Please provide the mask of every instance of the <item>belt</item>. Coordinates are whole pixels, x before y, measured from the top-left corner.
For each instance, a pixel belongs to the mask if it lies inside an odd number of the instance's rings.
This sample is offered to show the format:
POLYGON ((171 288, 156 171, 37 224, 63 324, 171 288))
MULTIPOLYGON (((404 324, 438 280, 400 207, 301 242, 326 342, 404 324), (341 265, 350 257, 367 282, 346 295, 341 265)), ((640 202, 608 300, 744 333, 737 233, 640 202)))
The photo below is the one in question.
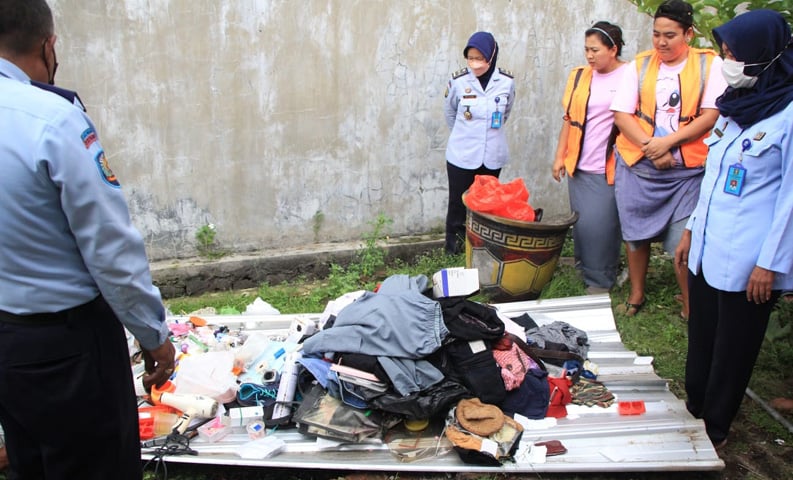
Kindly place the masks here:
POLYGON ((47 313, 19 314, 15 314, 0 310, 0 323, 4 323, 18 325, 36 326, 38 325, 43 326, 63 324, 66 323, 72 313, 89 306, 102 299, 101 295, 92 300, 81 305, 68 309, 57 312, 47 313))

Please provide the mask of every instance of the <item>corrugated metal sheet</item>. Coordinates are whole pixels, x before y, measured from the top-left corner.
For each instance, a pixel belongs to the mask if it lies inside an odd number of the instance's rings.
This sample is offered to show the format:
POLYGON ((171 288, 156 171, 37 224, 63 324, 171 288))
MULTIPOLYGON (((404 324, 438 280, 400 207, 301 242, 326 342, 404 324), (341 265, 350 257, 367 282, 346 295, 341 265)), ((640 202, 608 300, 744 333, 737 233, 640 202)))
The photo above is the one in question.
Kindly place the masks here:
MULTIPOLYGON (((167 457, 167 461, 200 464, 253 466, 288 468, 402 472, 500 472, 505 473, 562 472, 695 471, 720 470, 725 467, 705 433, 704 424, 686 412, 684 403, 670 392, 666 381, 655 374, 651 357, 643 357, 624 348, 616 328, 608 295, 593 295, 581 297, 510 303, 496 305, 501 312, 513 318, 527 312, 539 324, 560 320, 586 331, 590 341, 589 358, 599 365, 599 379, 621 401, 645 401, 646 414, 631 416, 620 416, 615 405, 609 408, 568 406, 568 416, 549 428, 524 431, 521 446, 552 439, 560 440, 569 450, 565 454, 546 458, 544 463, 527 461, 525 456, 518 456, 517 461, 498 467, 480 467, 462 463, 454 452, 438 457, 403 464, 383 445, 345 445, 329 447, 293 430, 276 431, 272 434, 286 443, 286 449, 276 456, 260 460, 242 459, 234 452, 249 439, 243 434, 229 435, 216 444, 204 443, 199 436, 190 444, 200 455, 167 457)), ((296 317, 316 318, 320 315, 282 315, 270 316, 204 317, 211 322, 217 321, 232 328, 240 326, 248 330, 260 330, 283 335, 296 317)), ((151 458, 150 451, 144 450, 143 459, 151 458)))

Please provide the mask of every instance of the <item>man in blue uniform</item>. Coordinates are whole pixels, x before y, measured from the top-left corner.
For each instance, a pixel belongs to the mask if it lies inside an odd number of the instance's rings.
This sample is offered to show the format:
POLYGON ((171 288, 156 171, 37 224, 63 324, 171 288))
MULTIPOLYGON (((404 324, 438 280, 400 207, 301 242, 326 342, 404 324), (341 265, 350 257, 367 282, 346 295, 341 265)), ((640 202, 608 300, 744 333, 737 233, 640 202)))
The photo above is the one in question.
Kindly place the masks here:
POLYGON ((60 95, 32 85, 31 81, 52 84, 57 66, 52 12, 44 0, 0 0, 0 206, 0 415, 9 461, 9 479, 140 479, 142 475, 135 395, 124 326, 136 337, 144 351, 146 366, 145 386, 162 383, 173 372, 174 356, 159 290, 153 286, 142 238, 131 222, 119 182, 110 169, 93 124, 83 111, 60 95))

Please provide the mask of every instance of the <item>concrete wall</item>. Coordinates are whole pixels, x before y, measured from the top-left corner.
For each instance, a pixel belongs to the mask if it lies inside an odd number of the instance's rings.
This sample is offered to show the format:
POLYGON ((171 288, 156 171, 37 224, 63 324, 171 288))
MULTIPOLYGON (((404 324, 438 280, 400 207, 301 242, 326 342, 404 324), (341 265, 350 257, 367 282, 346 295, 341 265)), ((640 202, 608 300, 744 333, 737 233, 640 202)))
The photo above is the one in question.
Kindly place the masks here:
POLYGON ((461 50, 474 30, 492 30, 501 47, 498 65, 516 74, 517 100, 508 124, 512 162, 502 172, 504 182, 522 176, 531 192, 531 203, 551 214, 568 211, 566 186, 554 183, 549 173, 562 113, 559 104, 568 69, 583 62, 583 31, 595 21, 607 19, 623 26, 626 40, 624 59, 650 46, 651 20, 626 0, 410 0, 50 0, 56 19, 59 85, 78 90, 97 126, 109 160, 126 193, 134 221, 144 235, 152 260, 195 255, 195 230, 213 222, 222 248, 238 252, 358 239, 372 230, 371 223, 382 213, 392 220, 392 236, 442 230, 447 199, 444 151, 448 133, 442 114, 443 93, 450 73, 465 65, 461 50))

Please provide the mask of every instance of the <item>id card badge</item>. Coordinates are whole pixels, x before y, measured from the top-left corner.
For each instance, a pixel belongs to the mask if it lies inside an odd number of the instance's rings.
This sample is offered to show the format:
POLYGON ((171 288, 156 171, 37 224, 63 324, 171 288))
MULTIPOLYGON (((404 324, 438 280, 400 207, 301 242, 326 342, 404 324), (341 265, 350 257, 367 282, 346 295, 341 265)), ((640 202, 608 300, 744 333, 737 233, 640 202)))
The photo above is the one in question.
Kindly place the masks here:
POLYGON ((729 169, 724 187, 724 192, 731 195, 740 196, 744 184, 746 173, 746 169, 739 163, 735 163, 729 167, 729 169))
POLYGON ((502 112, 498 111, 494 111, 492 115, 491 120, 491 128, 497 129, 501 127, 502 121, 502 112))

